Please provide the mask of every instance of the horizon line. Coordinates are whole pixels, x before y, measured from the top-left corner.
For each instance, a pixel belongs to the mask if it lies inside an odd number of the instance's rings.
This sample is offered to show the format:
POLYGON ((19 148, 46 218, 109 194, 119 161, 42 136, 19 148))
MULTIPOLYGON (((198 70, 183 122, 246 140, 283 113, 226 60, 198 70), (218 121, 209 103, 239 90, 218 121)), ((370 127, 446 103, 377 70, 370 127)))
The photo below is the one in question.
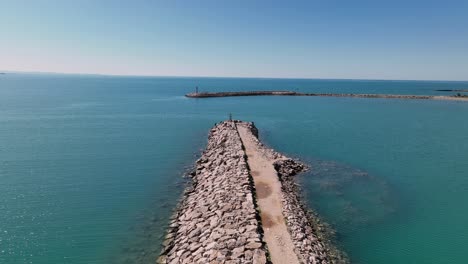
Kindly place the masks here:
POLYGON ((244 79, 285 79, 308 80, 336 80, 377 81, 416 81, 439 82, 468 82, 468 79, 464 80, 454 80, 432 79, 389 79, 381 78, 383 79, 361 78, 334 78, 312 77, 264 77, 260 76, 256 77, 238 76, 215 76, 201 75, 197 76, 185 75, 148 75, 140 74, 142 75, 128 74, 114 74, 92 73, 69 72, 37 71, 22 71, 0 70, 0 73, 19 74, 39 74, 48 75, 46 74, 55 75, 79 75, 92 76, 115 77, 141 77, 164 78, 221 78, 244 79))

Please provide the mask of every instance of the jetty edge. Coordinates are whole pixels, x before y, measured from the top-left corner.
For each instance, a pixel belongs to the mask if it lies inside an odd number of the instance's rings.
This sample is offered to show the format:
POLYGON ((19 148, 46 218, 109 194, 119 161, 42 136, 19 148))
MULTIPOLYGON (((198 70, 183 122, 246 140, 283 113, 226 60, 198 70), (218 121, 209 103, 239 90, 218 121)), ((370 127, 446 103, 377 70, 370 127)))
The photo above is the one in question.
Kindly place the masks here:
POLYGON ((409 95, 387 94, 362 94, 340 93, 304 93, 292 91, 237 91, 233 92, 209 92, 189 93, 184 96, 191 98, 207 98, 224 97, 247 96, 300 96, 333 97, 342 97, 365 98, 373 98, 396 99, 408 99, 431 100, 447 100, 468 101, 468 97, 464 96, 459 96, 455 95, 451 96, 427 95, 409 95))
POLYGON ((271 175, 281 181, 281 199, 280 204, 283 215, 283 219, 275 219, 286 225, 291 240, 294 245, 292 249, 296 257, 296 263, 348 263, 348 259, 329 242, 324 235, 324 227, 300 200, 300 195, 293 176, 308 168, 298 161, 289 158, 263 145, 258 139, 258 131, 253 123, 236 120, 228 120, 216 124, 209 132, 207 147, 196 162, 196 166, 191 175, 192 183, 185 192, 171 219, 160 256, 156 263, 279 263, 272 260, 274 246, 270 248, 265 238, 265 232, 270 232, 270 228, 262 218, 262 208, 258 207, 262 197, 257 191, 254 174, 250 169, 249 162, 243 140, 247 134, 248 140, 255 143, 259 151, 272 161, 277 175, 271 175), (242 128, 243 138, 238 132, 242 128))

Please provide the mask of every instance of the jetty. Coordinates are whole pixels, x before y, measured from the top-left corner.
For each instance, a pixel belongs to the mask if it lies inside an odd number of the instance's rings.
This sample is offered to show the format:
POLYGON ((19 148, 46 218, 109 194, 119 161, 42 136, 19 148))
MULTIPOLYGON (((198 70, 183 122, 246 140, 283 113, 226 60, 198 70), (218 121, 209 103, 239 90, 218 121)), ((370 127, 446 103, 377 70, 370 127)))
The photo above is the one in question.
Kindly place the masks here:
POLYGON ((185 192, 170 222, 158 263, 308 263, 347 263, 347 258, 326 239, 323 233, 324 227, 319 224, 316 216, 311 213, 301 201, 299 192, 293 176, 305 170, 306 166, 298 161, 287 157, 263 145, 258 138, 258 131, 253 123, 236 120, 227 120, 215 125, 209 132, 207 147, 197 161, 195 169, 191 174, 192 184, 185 192))
POLYGON ((468 89, 438 89, 440 90, 436 90, 434 91, 447 92, 468 92, 468 89))
POLYGON ((364 98, 375 98, 396 99, 400 99, 439 100, 451 100, 468 101, 468 98, 464 96, 459 96, 455 95, 451 96, 419 95, 409 95, 387 94, 362 94, 340 93, 304 93, 292 91, 236 91, 232 92, 201 92, 189 93, 184 96, 191 98, 206 98, 223 97, 246 96, 304 96, 327 97, 341 97, 364 98))

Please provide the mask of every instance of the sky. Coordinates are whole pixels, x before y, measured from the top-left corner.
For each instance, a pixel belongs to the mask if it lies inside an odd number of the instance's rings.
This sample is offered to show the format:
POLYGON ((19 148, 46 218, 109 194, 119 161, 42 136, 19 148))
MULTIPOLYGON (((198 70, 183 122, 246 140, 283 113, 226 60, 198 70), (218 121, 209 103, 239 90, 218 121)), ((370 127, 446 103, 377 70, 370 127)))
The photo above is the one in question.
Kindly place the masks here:
POLYGON ((383 1, 379 0, 267 1, 216 1, 98 0, 0 0, 0 71, 15 71, 106 74, 117 75, 247 77, 288 78, 397 79, 426 80, 468 80, 468 0, 433 1, 429 0, 403 0, 383 1))

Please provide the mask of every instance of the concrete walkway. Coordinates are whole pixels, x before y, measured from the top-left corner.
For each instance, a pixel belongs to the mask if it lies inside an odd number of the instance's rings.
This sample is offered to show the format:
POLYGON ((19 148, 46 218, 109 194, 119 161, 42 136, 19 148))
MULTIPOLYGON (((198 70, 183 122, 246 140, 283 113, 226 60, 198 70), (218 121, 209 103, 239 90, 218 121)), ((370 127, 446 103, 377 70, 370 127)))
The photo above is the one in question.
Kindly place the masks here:
POLYGON ((268 158, 259 150, 258 146, 253 140, 253 136, 247 128, 239 124, 237 128, 243 143, 248 158, 248 162, 254 181, 257 197, 257 202, 261 212, 261 219, 264 232, 264 239, 266 243, 273 263, 282 263, 300 264, 294 249, 295 248, 288 230, 282 213, 281 188, 281 184, 278 178, 276 171, 273 166, 274 160, 268 158))

